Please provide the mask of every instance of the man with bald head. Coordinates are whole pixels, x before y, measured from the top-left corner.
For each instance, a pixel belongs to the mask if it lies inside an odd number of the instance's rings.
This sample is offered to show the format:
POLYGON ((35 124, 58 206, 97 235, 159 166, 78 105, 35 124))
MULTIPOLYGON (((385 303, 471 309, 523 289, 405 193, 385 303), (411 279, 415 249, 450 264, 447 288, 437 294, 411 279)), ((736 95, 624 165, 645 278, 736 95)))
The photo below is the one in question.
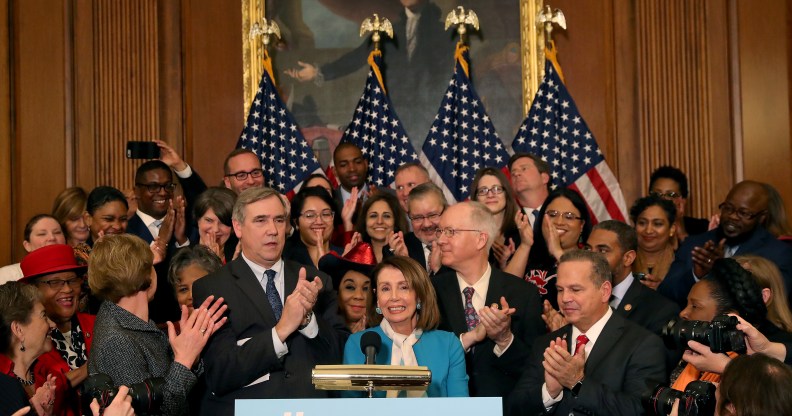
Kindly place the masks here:
POLYGON ((778 240, 761 225, 767 215, 768 195, 762 183, 754 181, 747 180, 737 184, 731 189, 726 198, 719 206, 720 212, 720 222, 717 228, 702 234, 687 238, 679 249, 666 277, 657 290, 681 305, 685 305, 688 294, 694 283, 709 273, 713 262, 719 258, 726 258, 744 254, 755 254, 773 261, 779 268, 782 273, 787 293, 792 289, 792 247, 778 240))
POLYGON ((486 206, 478 202, 469 201, 457 204, 446 209, 440 218, 435 243, 441 251, 441 263, 452 270, 437 274, 432 281, 436 291, 441 317, 440 329, 454 332, 459 338, 465 352, 470 395, 477 397, 506 397, 520 377, 523 366, 535 338, 546 331, 541 317, 541 300, 536 287, 525 281, 491 266, 488 261, 489 251, 498 232, 498 228, 492 214, 486 206))

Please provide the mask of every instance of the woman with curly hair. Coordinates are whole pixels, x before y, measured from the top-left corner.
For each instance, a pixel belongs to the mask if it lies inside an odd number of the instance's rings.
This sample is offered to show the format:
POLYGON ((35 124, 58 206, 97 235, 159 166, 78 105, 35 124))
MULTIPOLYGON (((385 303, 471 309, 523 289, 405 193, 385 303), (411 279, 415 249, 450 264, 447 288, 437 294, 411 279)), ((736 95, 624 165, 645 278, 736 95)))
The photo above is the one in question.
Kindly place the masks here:
MULTIPOLYGON (((680 319, 711 322, 716 316, 735 313, 750 323, 774 342, 792 342, 792 334, 784 332, 767 319, 768 312, 762 298, 762 290, 751 274, 740 266, 736 260, 729 258, 716 260, 710 273, 694 285, 689 294, 686 308, 680 312, 680 319)), ((739 354, 732 352, 725 354, 711 352, 710 347, 694 341, 689 341, 681 362, 671 376, 672 388, 683 391, 689 382, 696 380, 718 382, 727 363, 739 354)))

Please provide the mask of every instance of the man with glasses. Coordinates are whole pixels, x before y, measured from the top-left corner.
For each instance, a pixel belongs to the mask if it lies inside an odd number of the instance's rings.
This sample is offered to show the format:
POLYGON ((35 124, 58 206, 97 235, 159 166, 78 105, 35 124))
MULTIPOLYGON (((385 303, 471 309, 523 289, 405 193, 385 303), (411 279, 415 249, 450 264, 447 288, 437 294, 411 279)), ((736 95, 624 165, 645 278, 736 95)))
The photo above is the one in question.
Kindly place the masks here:
POLYGON ((226 158, 224 162, 224 183, 226 187, 238 194, 249 188, 264 186, 265 179, 260 158, 255 153, 248 149, 238 148, 231 152, 226 158))
POLYGON ((440 252, 439 247, 435 244, 436 238, 436 231, 442 214, 448 205, 442 190, 435 183, 427 182, 414 187, 409 193, 407 200, 407 212, 413 226, 413 232, 405 233, 403 239, 399 238, 399 233, 394 233, 389 240, 389 245, 383 249, 384 258, 394 254, 411 257, 423 266, 431 274, 435 274, 441 271, 440 252))
POLYGON ((719 258, 727 258, 744 254, 755 254, 773 261, 779 268, 783 276, 787 292, 792 288, 792 247, 778 240, 761 225, 767 214, 768 196, 762 183, 754 181, 743 181, 734 186, 730 191, 724 202, 719 205, 720 213, 720 224, 716 229, 688 238, 679 249, 666 277, 656 290, 684 306, 689 292, 694 283, 708 274, 714 261, 719 258))
POLYGON ((454 332, 459 338, 465 352, 470 395, 481 397, 506 397, 520 377, 523 366, 535 338, 545 332, 545 326, 540 317, 542 309, 541 300, 537 288, 520 279, 492 267, 488 261, 489 252, 498 229, 495 219, 487 207, 481 203, 469 201, 460 203, 447 208, 440 218, 435 243, 440 247, 442 264, 453 270, 436 275, 432 280, 437 295, 441 318, 439 329, 454 332))
POLYGON ((685 174, 677 168, 672 166, 661 166, 651 173, 649 187, 649 194, 653 194, 670 201, 674 203, 676 210, 676 235, 677 241, 681 244, 687 236, 700 234, 708 231, 709 221, 704 219, 685 216, 687 199, 689 195, 688 181, 685 174))
POLYGON ((170 258, 177 248, 189 245, 192 228, 189 224, 193 223, 188 208, 192 206, 198 195, 206 189, 205 183, 173 149, 158 140, 161 151, 161 159, 144 162, 136 171, 134 192, 137 200, 137 211, 129 219, 126 233, 138 236, 149 244, 157 240, 166 247, 165 258, 155 268, 158 278, 158 284, 155 296, 150 305, 150 317, 159 324, 169 320, 178 321, 180 314, 178 303, 167 279, 167 270, 170 258), (176 188, 171 169, 175 170, 184 195, 174 198, 174 192, 176 188))

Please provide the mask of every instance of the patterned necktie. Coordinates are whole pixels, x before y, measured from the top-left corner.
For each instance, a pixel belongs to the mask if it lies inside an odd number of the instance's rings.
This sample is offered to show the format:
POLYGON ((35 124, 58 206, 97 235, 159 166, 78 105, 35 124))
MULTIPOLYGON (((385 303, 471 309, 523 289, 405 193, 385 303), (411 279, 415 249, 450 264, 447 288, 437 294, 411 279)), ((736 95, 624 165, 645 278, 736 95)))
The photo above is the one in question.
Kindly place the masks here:
POLYGON ((276 321, 279 321, 282 313, 283 306, 278 292, 276 288, 274 280, 276 273, 274 270, 269 269, 264 272, 267 277, 266 292, 268 300, 272 308, 276 321))
POLYGON ((585 347, 585 346, 589 341, 589 340, 585 334, 582 334, 578 336, 576 340, 575 355, 577 355, 583 351, 585 347))
POLYGON ((474 329, 479 323, 479 318, 476 311, 473 306, 472 302, 472 298, 475 290, 471 287, 466 287, 463 291, 465 298, 465 318, 467 326, 467 330, 470 331, 474 329))

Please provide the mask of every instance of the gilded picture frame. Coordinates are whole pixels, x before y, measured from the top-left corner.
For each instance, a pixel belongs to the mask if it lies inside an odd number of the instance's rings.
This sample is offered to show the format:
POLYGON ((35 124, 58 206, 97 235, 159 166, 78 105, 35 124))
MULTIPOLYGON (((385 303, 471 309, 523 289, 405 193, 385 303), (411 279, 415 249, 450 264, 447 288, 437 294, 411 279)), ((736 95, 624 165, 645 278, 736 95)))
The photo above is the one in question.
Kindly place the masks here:
MULTIPOLYGON (((519 11, 502 10, 508 7, 503 4, 513 4, 514 0, 497 0, 487 1, 477 0, 471 3, 477 13, 498 16, 514 16, 519 12, 519 22, 512 23, 519 24, 519 28, 510 27, 508 33, 520 38, 514 40, 513 44, 519 44, 519 78, 514 74, 509 74, 508 82, 501 80, 508 89, 512 90, 511 95, 521 90, 521 103, 513 103, 507 100, 491 99, 488 104, 487 97, 481 92, 487 88, 477 86, 476 69, 483 67, 493 54, 484 59, 476 60, 477 46, 475 35, 471 36, 471 52, 473 64, 473 80, 493 119, 497 119, 499 111, 498 105, 507 102, 508 111, 512 113, 506 128, 496 127, 505 143, 511 143, 511 138, 528 111, 534 94, 538 87, 543 75, 544 61, 543 51, 544 37, 543 30, 536 25, 536 18, 543 6, 543 0, 518 0, 519 11), (516 82, 521 84, 517 91, 516 82)), ((299 14, 300 26, 309 27, 303 23, 316 13, 317 6, 308 7, 313 3, 333 4, 335 0, 241 0, 242 14, 242 35, 244 98, 243 105, 246 117, 251 102, 255 96, 262 72, 262 51, 263 45, 260 38, 251 38, 250 31, 253 24, 260 21, 265 16, 269 19, 273 18, 272 13, 278 14, 276 21, 291 18, 294 23, 294 14, 299 14), (301 10, 284 12, 284 8, 293 9, 296 7, 301 10), (297 4, 306 4, 305 8, 297 4)), ((274 62, 276 80, 287 103, 291 107, 294 103, 296 110, 295 117, 305 131, 309 127, 306 137, 311 143, 313 130, 309 129, 314 123, 302 121, 311 117, 300 114, 300 106, 291 99, 300 95, 298 89, 304 90, 313 86, 299 85, 292 89, 289 76, 285 72, 284 66, 280 66, 285 59, 279 59, 277 44, 274 49, 270 47, 274 62)), ((337 103, 347 114, 345 123, 343 114, 334 118, 334 122, 322 124, 323 129, 313 135, 326 137, 334 133, 327 134, 328 128, 341 131, 351 118, 354 108, 354 103, 359 98, 363 86, 362 75, 358 74, 353 82, 344 89, 335 88, 334 93, 338 94, 342 90, 347 103, 337 103)), ((337 16, 332 16, 309 28, 314 33, 325 32, 336 26, 331 19, 343 20, 348 32, 355 25, 359 26, 360 22, 354 20, 348 13, 345 20, 337 16)), ((287 38, 299 38, 299 29, 290 32, 288 28, 281 28, 286 42, 292 42, 291 46, 299 42, 287 38)), ((300 68, 294 62, 314 58, 321 62, 322 58, 315 58, 317 54, 311 53, 293 60, 291 64, 286 64, 286 68, 300 68)), ((423 0, 444 5, 448 9, 466 0, 423 0)), ((394 99, 397 110, 404 122, 403 112, 407 112, 411 109, 399 107, 394 99)), ((337 142, 340 132, 335 139, 331 137, 329 146, 331 150, 337 142)), ((441 74, 447 80, 451 75, 450 68, 441 74)), ((311 51, 324 50, 311 43, 311 51)), ((420 150, 420 141, 413 140, 416 150, 420 150)), ((327 37, 316 35, 317 44, 327 37)), ((490 33, 496 30, 498 25, 490 25, 490 33)), ((488 28, 482 23, 482 32, 487 33, 488 28)), ((387 85, 392 91, 400 86, 387 85)), ((446 53, 453 55, 453 46, 446 53)), ((437 98, 438 105, 441 99, 442 92, 437 98)), ((511 55, 512 63, 517 58, 511 55)), ((299 46, 291 51, 299 50, 299 46)), ((386 63, 389 56, 385 55, 386 63)), ((393 4, 400 5, 394 0, 393 4)), ((449 38, 453 35, 449 32, 449 38)))

